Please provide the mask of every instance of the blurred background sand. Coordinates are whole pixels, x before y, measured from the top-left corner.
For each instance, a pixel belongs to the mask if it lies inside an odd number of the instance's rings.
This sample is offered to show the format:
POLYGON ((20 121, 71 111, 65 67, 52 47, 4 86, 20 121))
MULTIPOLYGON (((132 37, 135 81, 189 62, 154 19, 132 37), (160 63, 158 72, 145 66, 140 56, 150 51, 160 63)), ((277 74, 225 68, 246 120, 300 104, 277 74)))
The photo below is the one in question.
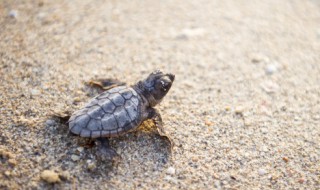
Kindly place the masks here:
POLYGON ((225 1, 150 1, 101 1, 28 1, 0 1, 0 123, 0 189, 44 188, 71 189, 269 189, 320 189, 320 171, 320 2, 315 0, 225 1), (141 130, 111 141, 123 160, 116 163, 99 163, 94 156, 94 149, 87 140, 68 135, 68 127, 52 116, 53 112, 71 112, 79 108, 90 98, 91 94, 84 86, 84 82, 99 78, 116 78, 131 84, 143 78, 156 68, 176 74, 176 80, 170 92, 159 106, 167 130, 176 145, 171 154, 163 141, 152 129, 141 130))

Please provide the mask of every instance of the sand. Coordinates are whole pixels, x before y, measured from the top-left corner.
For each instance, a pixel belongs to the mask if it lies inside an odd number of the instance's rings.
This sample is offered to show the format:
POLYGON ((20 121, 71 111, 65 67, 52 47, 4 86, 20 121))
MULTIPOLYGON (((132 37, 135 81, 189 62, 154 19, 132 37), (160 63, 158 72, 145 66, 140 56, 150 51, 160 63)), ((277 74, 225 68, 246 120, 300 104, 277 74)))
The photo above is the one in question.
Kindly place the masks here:
POLYGON ((223 1, 134 1, 32 1, 0 1, 0 163, 0 189, 217 189, 320 189, 320 4, 317 0, 223 1), (118 161, 112 162, 96 160, 95 145, 89 140, 68 134, 68 127, 59 118, 53 117, 53 113, 70 113, 84 105, 95 93, 85 86, 85 82, 101 78, 114 78, 132 84, 145 77, 155 69, 175 73, 176 79, 172 88, 158 108, 162 114, 165 129, 175 144, 171 153, 167 143, 158 134, 150 122, 137 131, 121 137, 111 139, 111 143, 121 157, 118 161))

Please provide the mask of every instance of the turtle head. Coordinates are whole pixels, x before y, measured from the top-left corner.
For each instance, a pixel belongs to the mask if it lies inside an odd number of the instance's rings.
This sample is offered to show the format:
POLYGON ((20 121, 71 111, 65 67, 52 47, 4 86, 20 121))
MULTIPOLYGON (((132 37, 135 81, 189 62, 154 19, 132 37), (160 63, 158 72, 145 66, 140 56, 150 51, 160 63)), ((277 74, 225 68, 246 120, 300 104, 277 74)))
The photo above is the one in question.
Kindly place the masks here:
POLYGON ((144 90, 141 89, 144 96, 149 102, 149 103, 152 107, 159 103, 160 103, 163 98, 168 92, 170 89, 175 78, 175 75, 171 74, 165 74, 162 72, 158 70, 152 72, 145 80, 141 81, 141 82, 143 86, 144 90))

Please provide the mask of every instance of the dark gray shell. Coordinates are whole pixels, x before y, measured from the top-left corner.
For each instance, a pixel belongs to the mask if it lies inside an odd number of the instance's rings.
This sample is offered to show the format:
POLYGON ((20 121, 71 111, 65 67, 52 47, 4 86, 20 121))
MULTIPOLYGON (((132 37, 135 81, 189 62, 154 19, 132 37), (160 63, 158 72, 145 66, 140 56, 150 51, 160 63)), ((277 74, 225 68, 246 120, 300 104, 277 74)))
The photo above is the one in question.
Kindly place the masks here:
POLYGON ((76 112, 70 117, 69 122, 69 128, 72 133, 79 135, 83 137, 89 137, 93 138, 104 137, 118 136, 129 131, 137 127, 141 124, 141 112, 140 97, 133 88, 124 86, 119 86, 106 91, 94 98, 82 109, 76 112))

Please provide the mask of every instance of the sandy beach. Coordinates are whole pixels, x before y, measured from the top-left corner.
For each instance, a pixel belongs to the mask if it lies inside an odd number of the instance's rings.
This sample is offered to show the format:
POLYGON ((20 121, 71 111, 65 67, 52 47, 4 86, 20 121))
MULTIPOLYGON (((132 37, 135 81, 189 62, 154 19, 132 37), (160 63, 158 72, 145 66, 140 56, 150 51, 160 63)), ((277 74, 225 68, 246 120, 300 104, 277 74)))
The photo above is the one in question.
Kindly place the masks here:
POLYGON ((0 189, 231 189, 320 189, 320 2, 315 0, 225 1, 214 0, 158 1, 152 0, 98 1, 45 1, 0 1, 0 189), (144 78, 157 69, 176 74, 174 84, 162 103, 157 106, 161 113, 166 131, 175 144, 171 152, 169 144, 159 136, 152 122, 147 122, 136 131, 117 138, 111 138, 111 145, 122 158, 114 162, 96 160, 96 148, 91 140, 70 135, 66 123, 54 115, 67 115, 79 109, 97 93, 86 85, 89 81, 104 78, 118 79, 130 85, 144 78))

